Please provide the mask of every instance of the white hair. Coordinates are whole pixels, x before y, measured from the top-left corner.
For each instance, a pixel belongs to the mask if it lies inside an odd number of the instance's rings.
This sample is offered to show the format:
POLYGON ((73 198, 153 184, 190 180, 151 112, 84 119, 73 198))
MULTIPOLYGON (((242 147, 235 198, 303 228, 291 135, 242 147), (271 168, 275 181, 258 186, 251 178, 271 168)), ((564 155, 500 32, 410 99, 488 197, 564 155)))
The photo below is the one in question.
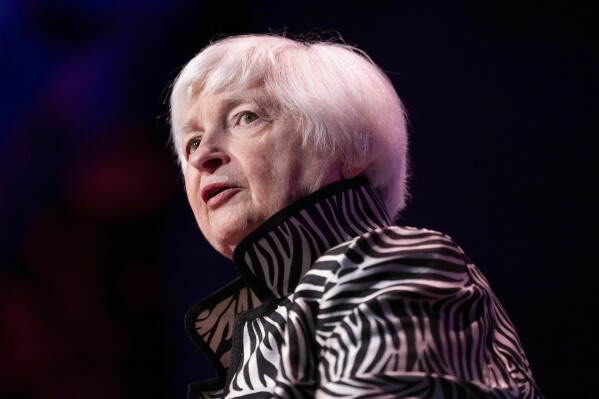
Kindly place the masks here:
POLYGON ((339 162, 348 170, 363 170, 369 181, 380 192, 391 215, 396 215, 405 205, 408 162, 406 118, 401 101, 387 76, 363 51, 346 44, 320 41, 306 42, 275 35, 242 35, 230 37, 211 43, 185 66, 174 83, 170 100, 171 109, 172 141, 182 167, 187 166, 182 144, 184 118, 194 94, 208 95, 227 90, 241 90, 259 87, 263 88, 268 98, 297 121, 303 135, 303 143, 339 162))

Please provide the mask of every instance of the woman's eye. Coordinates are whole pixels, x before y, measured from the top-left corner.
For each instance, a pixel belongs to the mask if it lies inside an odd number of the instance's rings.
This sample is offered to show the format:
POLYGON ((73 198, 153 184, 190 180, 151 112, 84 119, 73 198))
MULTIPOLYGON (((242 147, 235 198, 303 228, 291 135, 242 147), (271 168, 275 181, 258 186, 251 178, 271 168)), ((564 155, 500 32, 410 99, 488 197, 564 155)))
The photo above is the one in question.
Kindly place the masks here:
POLYGON ((195 138, 191 140, 187 143, 186 150, 187 155, 191 154, 192 153, 197 150, 200 144, 201 140, 200 138, 195 138))
POLYGON ((249 112, 244 112, 242 113, 238 116, 237 125, 248 125, 254 122, 258 119, 258 115, 252 112, 247 111, 249 112))

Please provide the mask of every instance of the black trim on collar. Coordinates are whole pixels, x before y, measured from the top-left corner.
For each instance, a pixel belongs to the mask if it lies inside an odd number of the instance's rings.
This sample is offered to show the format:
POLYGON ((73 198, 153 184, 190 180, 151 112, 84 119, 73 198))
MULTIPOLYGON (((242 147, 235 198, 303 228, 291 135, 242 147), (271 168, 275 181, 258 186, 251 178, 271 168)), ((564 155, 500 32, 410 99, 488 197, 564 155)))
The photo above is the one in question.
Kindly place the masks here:
POLYGON ((240 241, 233 252, 233 259, 236 264, 244 262, 241 258, 244 251, 256 241, 274 228, 287 220, 289 216, 301 210, 308 204, 316 203, 333 195, 351 188, 355 188, 368 185, 368 181, 365 176, 361 175, 350 179, 343 180, 333 183, 290 204, 277 212, 240 241))

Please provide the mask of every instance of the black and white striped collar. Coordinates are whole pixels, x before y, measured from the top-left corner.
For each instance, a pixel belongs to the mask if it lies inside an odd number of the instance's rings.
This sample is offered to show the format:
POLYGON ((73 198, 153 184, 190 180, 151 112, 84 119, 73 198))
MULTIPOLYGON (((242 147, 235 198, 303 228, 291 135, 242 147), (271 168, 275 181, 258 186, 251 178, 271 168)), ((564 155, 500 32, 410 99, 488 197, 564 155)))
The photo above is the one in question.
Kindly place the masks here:
POLYGON ((240 242, 233 253, 234 262, 244 280, 261 301, 274 298, 285 297, 294 291, 300 279, 324 252, 352 238, 381 227, 389 226, 391 221, 381 196, 376 189, 370 186, 366 178, 360 176, 332 184, 293 203, 275 214, 240 242))

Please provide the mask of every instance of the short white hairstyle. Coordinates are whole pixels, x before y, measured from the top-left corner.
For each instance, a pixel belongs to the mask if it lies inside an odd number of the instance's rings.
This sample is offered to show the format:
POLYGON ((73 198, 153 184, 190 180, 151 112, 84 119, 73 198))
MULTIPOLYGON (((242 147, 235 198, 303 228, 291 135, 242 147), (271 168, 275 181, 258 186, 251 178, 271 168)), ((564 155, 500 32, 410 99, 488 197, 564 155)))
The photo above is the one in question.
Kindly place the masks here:
POLYGON ((182 142, 184 119, 194 95, 208 95, 228 90, 241 90, 259 87, 265 91, 266 96, 295 119, 303 135, 303 145, 320 152, 337 161, 347 170, 363 170, 369 181, 381 194, 391 216, 395 216, 404 206, 407 194, 406 185, 408 173, 406 117, 401 101, 388 77, 365 52, 344 43, 325 41, 306 41, 275 35, 258 34, 228 37, 211 43, 186 64, 174 82, 170 99, 171 115, 171 140, 182 167, 187 166, 182 142))

